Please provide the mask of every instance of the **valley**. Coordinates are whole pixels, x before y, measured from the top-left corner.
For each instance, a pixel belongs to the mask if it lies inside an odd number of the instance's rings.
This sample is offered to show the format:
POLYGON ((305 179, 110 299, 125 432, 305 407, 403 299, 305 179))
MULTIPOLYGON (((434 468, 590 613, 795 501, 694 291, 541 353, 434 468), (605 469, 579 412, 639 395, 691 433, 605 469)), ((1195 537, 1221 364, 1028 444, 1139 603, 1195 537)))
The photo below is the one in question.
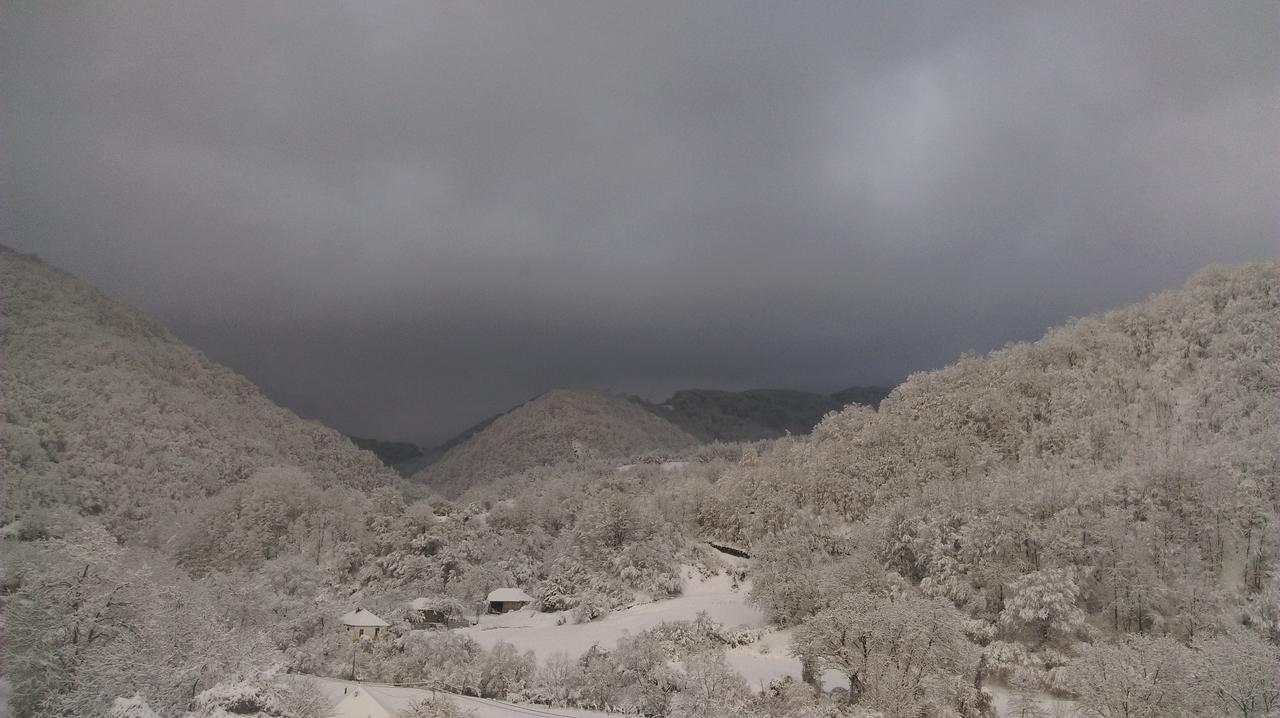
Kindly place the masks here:
MULTIPOLYGON (((600 711, 669 716, 967 715, 999 716, 1098 711, 1127 690, 1157 690, 1162 715, 1210 716, 1238 694, 1257 706, 1274 700, 1280 596, 1275 567, 1280 408, 1280 265, 1264 263, 1206 270, 1178 290, 1052 330, 1042 338, 911 377, 878 404, 827 411, 812 431, 739 441, 708 441, 709 432, 626 397, 582 389, 546 393, 476 428, 409 482, 339 434, 271 404, 247 381, 182 344, 145 316, 37 260, 4 250, 0 262, 6 293, 0 328, 7 352, 0 379, 7 402, 1 432, 4 505, 0 570, 6 657, 5 691, 16 716, 87 714, 115 705, 113 716, 314 715, 338 706, 337 686, 391 703, 423 699, 414 686, 430 685, 476 715, 597 715, 600 711), (281 689, 309 677, 328 689, 281 689)), ((779 400, 778 394, 701 394, 718 407, 779 400)), ((376 446, 408 457, 413 448, 376 446)))

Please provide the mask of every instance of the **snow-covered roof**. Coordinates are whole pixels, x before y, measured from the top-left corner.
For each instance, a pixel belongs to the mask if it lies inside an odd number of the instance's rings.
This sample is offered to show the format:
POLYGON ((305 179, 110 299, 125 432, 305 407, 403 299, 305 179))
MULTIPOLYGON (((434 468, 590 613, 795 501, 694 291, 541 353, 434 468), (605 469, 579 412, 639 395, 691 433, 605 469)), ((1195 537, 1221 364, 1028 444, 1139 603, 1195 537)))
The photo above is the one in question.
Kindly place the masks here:
POLYGON ((385 716, 397 716, 417 702, 431 697, 431 693, 421 689, 382 686, 352 685, 349 692, 334 708, 335 714, 339 716, 354 715, 372 715, 367 707, 361 710, 361 694, 365 695, 385 711, 385 716))
POLYGON ((532 602, 534 599, 518 588, 501 588, 495 590, 488 594, 487 602, 532 602))
POLYGON ((341 623, 348 626, 363 627, 386 627, 390 625, 378 616, 361 607, 355 610, 342 615, 340 619, 341 623))

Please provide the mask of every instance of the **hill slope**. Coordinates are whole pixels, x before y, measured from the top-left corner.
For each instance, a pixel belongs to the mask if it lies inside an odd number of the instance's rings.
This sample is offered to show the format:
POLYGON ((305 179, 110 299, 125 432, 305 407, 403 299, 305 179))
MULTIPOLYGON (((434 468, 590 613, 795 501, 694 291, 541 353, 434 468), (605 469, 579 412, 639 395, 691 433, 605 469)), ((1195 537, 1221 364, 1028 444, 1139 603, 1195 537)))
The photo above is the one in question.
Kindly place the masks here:
MULTIPOLYGON (((1098 628, 1114 633, 1162 633, 1190 641, 1234 610, 1240 622, 1260 622, 1280 638, 1275 618, 1277 514, 1280 496, 1280 262, 1204 270, 1180 290, 1158 295, 1131 307, 1071 322, 1034 341, 908 378, 876 411, 852 407, 825 419, 808 439, 780 443, 774 452, 717 485, 730 513, 743 518, 721 537, 750 545, 762 568, 757 587, 778 576, 787 590, 761 591, 772 615, 780 621, 801 620, 814 604, 796 605, 794 584, 811 584, 819 597, 838 555, 873 561, 995 626, 1007 639, 1020 638, 1021 618, 1004 609, 1020 590, 1063 577, 1073 601, 1098 628), (808 555, 791 534, 831 531, 803 545, 829 547, 808 555), (815 528, 807 517, 821 512, 842 529, 815 528)), ((1036 641, 1061 628, 1067 643, 1079 627, 1074 619, 1060 626, 1037 625, 1036 641)))
POLYGON ((337 432, 299 417, 267 400, 250 381, 212 362, 134 308, 108 298, 84 282, 37 259, 0 247, 0 390, 4 408, 0 420, 0 522, 7 522, 23 511, 42 506, 68 505, 90 514, 101 514, 118 534, 139 530, 149 519, 165 515, 186 500, 210 494, 269 465, 300 467, 320 483, 366 488, 394 481, 394 474, 337 432))
POLYGON ((698 443, 696 438, 679 427, 649 411, 642 404, 627 397, 586 390, 556 390, 539 396, 498 417, 444 454, 437 462, 415 475, 415 479, 446 495, 455 495, 481 481, 497 479, 537 466, 560 462, 582 456, 624 457, 653 450, 679 450, 698 443))

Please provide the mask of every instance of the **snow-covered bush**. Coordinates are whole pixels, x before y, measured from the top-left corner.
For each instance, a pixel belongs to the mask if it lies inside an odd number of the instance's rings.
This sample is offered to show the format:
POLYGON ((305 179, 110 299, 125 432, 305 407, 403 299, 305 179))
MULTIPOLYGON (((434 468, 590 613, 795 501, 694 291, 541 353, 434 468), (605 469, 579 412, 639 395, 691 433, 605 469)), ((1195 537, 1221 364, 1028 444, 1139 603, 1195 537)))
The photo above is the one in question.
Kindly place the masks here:
POLYGON ((279 715, 279 710, 270 691, 257 684, 241 682, 237 683, 219 684, 199 693, 192 702, 192 711, 187 714, 187 718, 228 718, 232 716, 268 716, 279 715))
POLYGON ((570 613, 573 623, 587 623, 609 614, 611 602, 600 594, 591 593, 579 597, 577 603, 570 613))
POLYGON ((400 711, 396 718, 467 718, 474 713, 460 707, 450 698, 443 696, 438 696, 430 698, 425 698, 412 703, 400 711))
POLYGON ((761 630, 742 627, 729 628, 711 619, 705 611, 699 613, 693 621, 664 622, 645 632, 659 641, 673 659, 681 659, 689 655, 711 652, 751 644, 758 640, 761 634, 761 630))

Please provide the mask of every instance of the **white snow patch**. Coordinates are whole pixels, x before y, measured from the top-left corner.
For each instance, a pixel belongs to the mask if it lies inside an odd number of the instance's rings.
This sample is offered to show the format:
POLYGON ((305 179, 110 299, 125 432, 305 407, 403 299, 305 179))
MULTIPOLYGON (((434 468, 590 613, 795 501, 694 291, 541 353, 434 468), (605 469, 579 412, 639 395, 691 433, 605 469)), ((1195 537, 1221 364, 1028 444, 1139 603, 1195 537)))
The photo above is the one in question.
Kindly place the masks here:
MULTIPOLYGON (((801 663, 789 654, 790 631, 769 630, 764 614, 747 602, 748 584, 734 588, 731 577, 721 574, 703 580, 695 570, 687 567, 683 569, 684 591, 680 597, 637 605, 614 612, 596 621, 583 624, 568 623, 568 613, 540 613, 530 610, 481 617, 479 625, 459 630, 489 649, 500 642, 511 643, 520 653, 532 651, 540 661, 559 651, 575 659, 596 644, 605 649, 613 649, 620 638, 642 632, 665 622, 693 621, 701 611, 710 618, 728 627, 742 626, 767 629, 758 642, 728 650, 727 663, 757 691, 785 675, 800 679, 801 663)), ((843 684, 840 675, 830 671, 823 678, 824 686, 830 688, 843 684)))
MULTIPOLYGON (((1078 715, 1078 704, 1074 701, 1055 697, 1043 692, 1029 691, 1030 696, 1036 701, 1044 715, 1050 718, 1065 718, 1078 715)), ((995 683, 988 683, 983 688, 993 696, 993 703, 997 716, 1001 718, 1014 716, 1013 705, 1017 692, 1003 685, 995 683)))
MULTIPOLYGON (((546 706, 530 704, 520 704, 451 694, 447 694, 459 706, 472 712, 476 718, 527 718, 531 715, 544 716, 562 716, 568 718, 599 718, 609 714, 596 711, 570 708, 550 708, 546 706)), ((359 689, 372 689, 382 703, 396 708, 433 696, 431 690, 415 687, 392 686, 385 684, 353 682, 312 676, 316 686, 334 706, 345 698, 348 691, 359 689)), ((350 718, 339 713, 335 718, 350 718)))
POLYGON ((598 620, 582 624, 571 624, 567 613, 541 613, 530 610, 481 617, 479 625, 458 630, 487 648, 502 642, 512 643, 520 652, 533 651, 541 660, 555 652, 563 652, 575 659, 596 644, 611 650, 621 637, 640 633, 664 622, 691 621, 703 610, 714 620, 728 626, 765 627, 763 612, 746 602, 747 586, 733 588, 731 577, 719 575, 701 581, 692 569, 686 569, 683 595, 676 598, 637 605, 611 613, 598 620), (557 626, 562 617, 565 623, 557 626))

